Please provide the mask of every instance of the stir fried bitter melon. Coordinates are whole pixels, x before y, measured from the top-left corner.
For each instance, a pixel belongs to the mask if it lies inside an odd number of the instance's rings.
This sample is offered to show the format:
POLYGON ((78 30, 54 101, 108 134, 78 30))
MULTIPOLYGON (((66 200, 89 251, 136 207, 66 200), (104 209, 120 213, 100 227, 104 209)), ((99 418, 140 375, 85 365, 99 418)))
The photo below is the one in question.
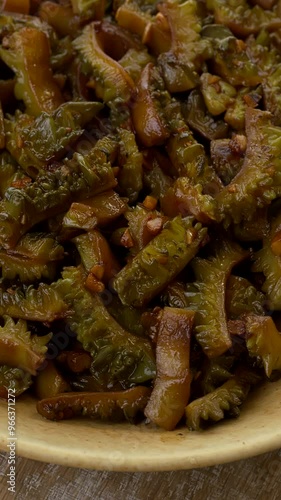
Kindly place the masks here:
POLYGON ((113 2, 82 0, 25 1, 3 1, 0 22, 0 398, 5 399, 11 386, 18 398, 26 391, 38 397, 37 410, 44 417, 51 420, 85 417, 144 423, 170 430, 183 424, 195 431, 225 418, 236 417, 251 388, 261 382, 274 383, 281 372, 281 0, 260 1, 202 0, 120 0, 113 2))

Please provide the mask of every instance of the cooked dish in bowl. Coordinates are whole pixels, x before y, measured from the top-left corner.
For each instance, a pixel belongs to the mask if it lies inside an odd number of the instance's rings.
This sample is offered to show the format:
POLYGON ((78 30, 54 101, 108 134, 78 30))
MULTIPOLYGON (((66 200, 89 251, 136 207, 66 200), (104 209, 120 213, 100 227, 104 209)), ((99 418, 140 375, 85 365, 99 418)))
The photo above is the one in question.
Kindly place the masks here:
POLYGON ((5 400, 11 388, 18 398, 27 390, 38 396, 37 411, 51 421, 83 416, 115 421, 147 422, 169 431, 182 424, 195 431, 226 417, 236 417, 251 388, 267 380, 277 380, 281 367, 281 259, 281 55, 281 3, 272 1, 234 2, 220 0, 155 2, 127 0, 107 4, 103 1, 5 1, 0 18, 0 147, 0 262, 2 273, 0 292, 0 396, 5 400))

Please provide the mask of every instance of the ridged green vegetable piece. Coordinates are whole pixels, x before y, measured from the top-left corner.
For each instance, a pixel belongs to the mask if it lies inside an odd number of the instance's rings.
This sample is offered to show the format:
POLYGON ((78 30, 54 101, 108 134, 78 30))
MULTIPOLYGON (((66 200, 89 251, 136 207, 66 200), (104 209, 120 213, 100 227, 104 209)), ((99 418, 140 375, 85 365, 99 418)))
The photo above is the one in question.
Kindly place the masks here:
POLYGON ((269 205, 277 196, 280 191, 281 183, 281 128, 272 126, 270 113, 250 108, 246 110, 246 124, 247 146, 245 158, 242 168, 230 183, 221 190, 216 199, 222 218, 225 218, 224 223, 227 226, 232 219, 236 224, 245 219, 250 220, 254 215, 257 209, 269 205))
POLYGON ((82 60, 87 62, 93 76, 96 95, 105 102, 115 101, 117 99, 124 102, 128 100, 134 87, 134 83, 129 75, 119 63, 111 58, 103 51, 99 45, 96 37, 94 24, 93 23, 86 26, 80 36, 74 40, 73 44, 75 49, 80 53, 82 60))
POLYGON ((130 48, 118 62, 130 76, 134 82, 137 82, 140 77, 141 73, 144 68, 148 63, 153 62, 153 57, 148 53, 146 49, 142 49, 130 48))
POLYGON ((103 105, 97 102, 68 102, 63 104, 52 113, 41 113, 36 119, 24 114, 16 113, 15 118, 9 120, 5 119, 5 128, 7 140, 7 148, 11 154, 17 161, 22 168, 33 178, 49 164, 55 160, 59 160, 66 152, 67 147, 69 147, 80 137, 83 132, 83 126, 89 121, 102 109, 103 105))
POLYGON ((275 9, 265 10, 260 5, 255 5, 254 7, 250 7, 249 3, 245 0, 207 0, 206 4, 208 9, 214 12, 216 22, 224 25, 230 28, 235 35, 240 36, 246 36, 257 33, 262 29, 272 29, 280 27, 281 21, 276 12, 275 9))
POLYGON ((232 275, 227 279, 226 290, 226 312, 229 319, 237 319, 242 315, 248 313, 252 313, 260 315, 264 315, 264 309, 266 298, 264 294, 256 289, 247 279, 242 277, 232 275))
POLYGON ((44 360, 47 349, 46 345, 50 340, 52 335, 50 334, 43 336, 31 335, 28 329, 26 321, 19 319, 16 323, 10 316, 4 315, 4 326, 0 327, 0 365, 7 365, 14 368, 19 368, 35 376, 37 370, 44 360))
POLYGON ((197 72, 206 59, 210 58, 212 51, 211 45, 207 39, 203 39, 200 35, 201 27, 201 20, 198 14, 198 3, 194 0, 187 0, 183 2, 173 1, 165 2, 159 6, 159 10, 165 17, 171 32, 171 49, 167 52, 163 52, 158 58, 158 63, 161 68, 166 86, 169 92, 183 92, 192 89, 198 84, 199 78, 197 72))
POLYGON ((221 385, 231 378, 233 375, 230 371, 234 362, 234 356, 220 356, 212 359, 205 359, 200 369, 201 373, 199 380, 200 387, 204 395, 214 391, 217 387, 221 385))
POLYGON ((202 425, 202 421, 207 421, 211 420, 216 422, 223 419, 226 413, 232 416, 239 416, 239 407, 245 400, 252 385, 258 382, 260 378, 254 371, 246 368, 238 368, 234 376, 224 383, 224 384, 208 394, 191 402, 185 409, 186 415, 186 422, 189 429, 199 431, 202 425))
POLYGON ((0 315, 8 315, 14 318, 20 318, 33 321, 50 322, 65 317, 67 310, 67 306, 64 300, 57 290, 55 284, 48 285, 41 282, 37 288, 32 285, 17 287, 18 286, 7 288, 0 285, 0 315))
POLYGON ((219 356, 229 349, 232 345, 227 326, 227 321, 225 309, 225 297, 226 283, 233 266, 247 257, 248 253, 232 241, 225 239, 221 240, 217 246, 215 256, 208 259, 199 258, 195 258, 192 265, 195 274, 196 280, 192 285, 194 291, 189 296, 190 306, 196 310, 195 321, 195 330, 196 338, 206 355, 211 358, 219 356))
POLYGON ((268 310, 281 310, 281 256, 273 253, 271 246, 271 240, 274 233, 274 223, 271 232, 267 234, 263 240, 263 247, 255 253, 253 257, 254 262, 252 268, 252 272, 263 273, 265 279, 262 285, 262 290, 265 294, 266 305, 268 310))
POLYGON ((165 224, 161 232, 150 241, 117 275, 114 281, 114 287, 118 293, 122 302, 127 305, 132 305, 136 307, 141 307, 147 303, 165 288, 184 268, 197 252, 206 240, 207 229, 202 227, 200 223, 194 223, 194 218, 187 218, 183 219, 179 216, 165 224))
POLYGON ((15 248, 11 251, 6 251, 0 248, 0 266, 2 269, 2 278, 13 280, 18 277, 22 283, 31 282, 44 278, 54 279, 58 261, 62 260, 64 256, 64 248, 50 235, 42 233, 26 233, 21 239, 15 248))
POLYGON ((174 183, 163 195, 161 201, 161 208, 165 215, 172 217, 180 213, 182 216, 191 215, 200 222, 207 224, 216 219, 216 202, 212 196, 202 193, 203 188, 201 184, 193 185, 187 177, 179 177, 174 183))
POLYGON ((0 244, 7 249, 15 245, 21 236, 27 232, 33 225, 68 209, 73 201, 87 198, 112 188, 116 183, 110 161, 111 154, 117 143, 105 137, 99 141, 86 156, 76 152, 71 160, 67 160, 56 168, 39 174, 34 182, 28 183, 19 188, 11 187, 6 191, 4 199, 0 203, 0 244))
POLYGON ((134 132, 123 129, 119 129, 118 134, 120 138, 120 142, 119 165, 121 168, 118 178, 118 184, 121 190, 121 194, 128 197, 130 203, 136 201, 140 192, 143 187, 143 168, 142 170, 143 157, 137 146, 134 132))
POLYGON ((57 284, 58 289, 69 306, 71 312, 67 317, 66 322, 77 335, 77 339, 82 343, 84 349, 92 354, 93 359, 92 370, 108 373, 108 383, 119 380, 128 387, 135 383, 142 383, 155 377, 155 361, 152 349, 148 340, 139 338, 129 333, 119 325, 115 319, 108 312, 99 294, 92 294, 84 287, 82 271, 78 268, 71 267, 64 270, 62 279, 57 284))
POLYGON ((250 356, 255 357, 262 363, 267 376, 270 377, 273 370, 281 371, 281 334, 277 329, 272 318, 268 316, 264 316, 248 315, 246 322, 246 330, 247 334, 246 339, 246 343, 250 356))

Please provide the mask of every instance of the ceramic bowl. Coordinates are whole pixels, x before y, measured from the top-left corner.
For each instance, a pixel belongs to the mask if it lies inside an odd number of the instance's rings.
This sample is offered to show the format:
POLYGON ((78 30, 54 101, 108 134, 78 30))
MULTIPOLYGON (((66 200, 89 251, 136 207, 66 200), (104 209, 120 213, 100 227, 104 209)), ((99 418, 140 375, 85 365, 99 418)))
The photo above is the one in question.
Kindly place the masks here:
MULTIPOLYGON (((239 418, 221 422, 202 432, 190 432, 184 427, 171 432, 162 431, 143 424, 136 426, 128 424, 111 424, 83 419, 54 422, 43 419, 36 411, 35 400, 28 396, 20 397, 16 403, 16 420, 17 454, 32 459, 74 467, 103 470, 122 471, 158 471, 186 469, 208 466, 243 459, 281 447, 281 381, 271 383, 267 383, 254 390, 244 404, 239 418)), ((0 449, 8 452, 7 403, 0 399, 0 449)))

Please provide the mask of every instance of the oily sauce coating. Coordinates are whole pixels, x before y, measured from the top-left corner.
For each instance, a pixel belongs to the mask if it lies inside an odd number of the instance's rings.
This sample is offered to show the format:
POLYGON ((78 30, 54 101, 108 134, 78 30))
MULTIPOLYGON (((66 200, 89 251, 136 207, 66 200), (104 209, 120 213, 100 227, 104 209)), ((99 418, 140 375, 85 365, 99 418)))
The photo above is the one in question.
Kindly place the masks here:
POLYGON ((280 314, 281 308, 281 0, 184 0, 139 0, 93 1, 4 0, 1 5, 0 24, 0 397, 5 398, 12 384, 18 397, 30 388, 38 398, 37 410, 43 417, 53 420, 82 417, 135 421, 139 418, 169 431, 186 422, 188 428, 196 431, 210 421, 236 416, 249 391, 258 381, 277 377, 281 370, 280 314))

